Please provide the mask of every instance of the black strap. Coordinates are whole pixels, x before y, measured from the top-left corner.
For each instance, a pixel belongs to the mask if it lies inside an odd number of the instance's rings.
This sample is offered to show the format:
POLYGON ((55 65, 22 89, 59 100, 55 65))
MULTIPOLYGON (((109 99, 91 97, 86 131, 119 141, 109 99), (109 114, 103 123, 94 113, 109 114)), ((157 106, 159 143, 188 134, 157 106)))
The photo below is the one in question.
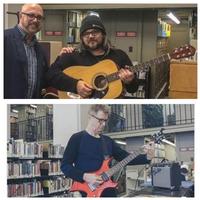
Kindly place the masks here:
POLYGON ((108 159, 109 157, 108 150, 105 139, 102 135, 101 137, 102 147, 104 159, 108 159))

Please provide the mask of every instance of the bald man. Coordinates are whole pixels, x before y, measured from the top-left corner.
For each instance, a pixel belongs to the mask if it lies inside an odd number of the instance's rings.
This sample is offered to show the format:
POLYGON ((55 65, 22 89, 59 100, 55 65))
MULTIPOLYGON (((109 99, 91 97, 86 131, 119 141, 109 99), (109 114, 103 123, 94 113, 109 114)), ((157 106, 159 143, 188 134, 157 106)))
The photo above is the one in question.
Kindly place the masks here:
POLYGON ((40 98, 42 88, 46 87, 45 78, 45 74, 48 69, 47 59, 46 61, 45 55, 41 47, 36 38, 35 34, 40 31, 44 19, 44 15, 43 10, 41 6, 37 4, 24 4, 19 13, 19 23, 13 28, 5 30, 4 35, 4 98, 9 99, 27 99, 40 98))

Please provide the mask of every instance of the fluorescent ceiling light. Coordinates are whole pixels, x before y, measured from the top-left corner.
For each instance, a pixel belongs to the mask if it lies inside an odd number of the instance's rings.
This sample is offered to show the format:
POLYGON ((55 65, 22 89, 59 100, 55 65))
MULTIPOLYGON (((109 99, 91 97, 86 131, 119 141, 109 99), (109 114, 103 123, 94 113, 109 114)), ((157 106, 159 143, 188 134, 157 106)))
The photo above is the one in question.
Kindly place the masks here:
POLYGON ((167 14, 168 17, 177 24, 180 24, 180 20, 171 12, 167 14))
POLYGON ((161 141, 163 142, 170 145, 175 147, 176 145, 168 140, 164 139, 161 141))
POLYGON ((115 139, 116 143, 124 145, 128 144, 127 143, 123 141, 117 140, 116 141, 115 139))
POLYGON ((32 104, 31 103, 30 107, 35 108, 37 108, 37 106, 32 104))
POLYGON ((12 110, 13 113, 18 113, 20 111, 13 109, 12 110))

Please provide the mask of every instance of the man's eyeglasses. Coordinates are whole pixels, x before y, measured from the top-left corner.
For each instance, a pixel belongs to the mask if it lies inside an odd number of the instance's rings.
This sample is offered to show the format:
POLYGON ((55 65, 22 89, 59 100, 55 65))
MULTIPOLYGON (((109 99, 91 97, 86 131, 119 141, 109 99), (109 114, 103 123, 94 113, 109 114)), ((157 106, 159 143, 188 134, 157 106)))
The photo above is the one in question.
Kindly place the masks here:
POLYGON ((107 117, 106 119, 96 117, 95 115, 90 115, 93 117, 96 119, 97 119, 100 124, 106 123, 108 121, 107 117))
POLYGON ((95 37, 96 36, 100 34, 102 32, 99 30, 95 29, 91 31, 87 31, 82 34, 83 37, 89 37, 91 35, 95 37))
POLYGON ((35 14, 31 13, 20 12, 23 13, 21 14, 27 15, 30 20, 34 20, 36 17, 37 21, 41 21, 45 19, 44 18, 43 16, 39 15, 36 16, 35 14))

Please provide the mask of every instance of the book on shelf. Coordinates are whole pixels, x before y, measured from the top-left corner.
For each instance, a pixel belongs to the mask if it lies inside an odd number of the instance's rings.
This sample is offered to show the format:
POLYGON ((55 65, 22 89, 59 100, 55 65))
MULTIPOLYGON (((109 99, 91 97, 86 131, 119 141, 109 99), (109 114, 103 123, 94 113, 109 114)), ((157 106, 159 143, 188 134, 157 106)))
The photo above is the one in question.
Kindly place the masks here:
POLYGON ((52 161, 51 161, 47 160, 49 161, 44 161, 42 162, 40 168, 41 170, 41 174, 44 175, 59 175, 64 174, 61 172, 60 165, 61 167, 61 162, 60 160, 54 161, 56 160, 52 161))
POLYGON ((22 162, 8 162, 7 167, 8 173, 7 171, 8 178, 21 178, 30 177, 41 176, 40 170, 40 166, 41 162, 40 160, 35 161, 29 160, 25 160, 22 162))
POLYGON ((48 143, 44 143, 44 144, 36 142, 26 142, 22 139, 14 140, 15 139, 10 139, 7 144, 7 156, 10 157, 20 157, 29 158, 27 157, 43 158, 43 154, 44 152, 48 153, 48 158, 62 158, 62 157, 64 153, 64 147, 60 145, 55 145, 48 143))
POLYGON ((71 184, 71 183, 70 179, 67 179, 61 176, 62 177, 59 177, 56 179, 47 180, 43 181, 43 188, 45 188, 44 192, 53 193, 61 191, 65 191, 68 190, 71 184))
POLYGON ((32 197, 40 195, 42 195, 44 194, 42 186, 42 183, 39 181, 33 180, 35 181, 30 182, 15 184, 8 184, 7 189, 8 187, 7 193, 8 191, 8 197, 29 197, 33 196, 32 197))
POLYGON ((62 158, 64 153, 64 147, 60 145, 46 144, 44 144, 43 147, 43 151, 46 152, 46 156, 49 158, 62 158))
POLYGON ((11 138, 8 142, 7 145, 7 156, 10 157, 33 157, 42 158, 43 156, 43 145, 36 142, 26 142, 22 139, 15 140, 11 138))

